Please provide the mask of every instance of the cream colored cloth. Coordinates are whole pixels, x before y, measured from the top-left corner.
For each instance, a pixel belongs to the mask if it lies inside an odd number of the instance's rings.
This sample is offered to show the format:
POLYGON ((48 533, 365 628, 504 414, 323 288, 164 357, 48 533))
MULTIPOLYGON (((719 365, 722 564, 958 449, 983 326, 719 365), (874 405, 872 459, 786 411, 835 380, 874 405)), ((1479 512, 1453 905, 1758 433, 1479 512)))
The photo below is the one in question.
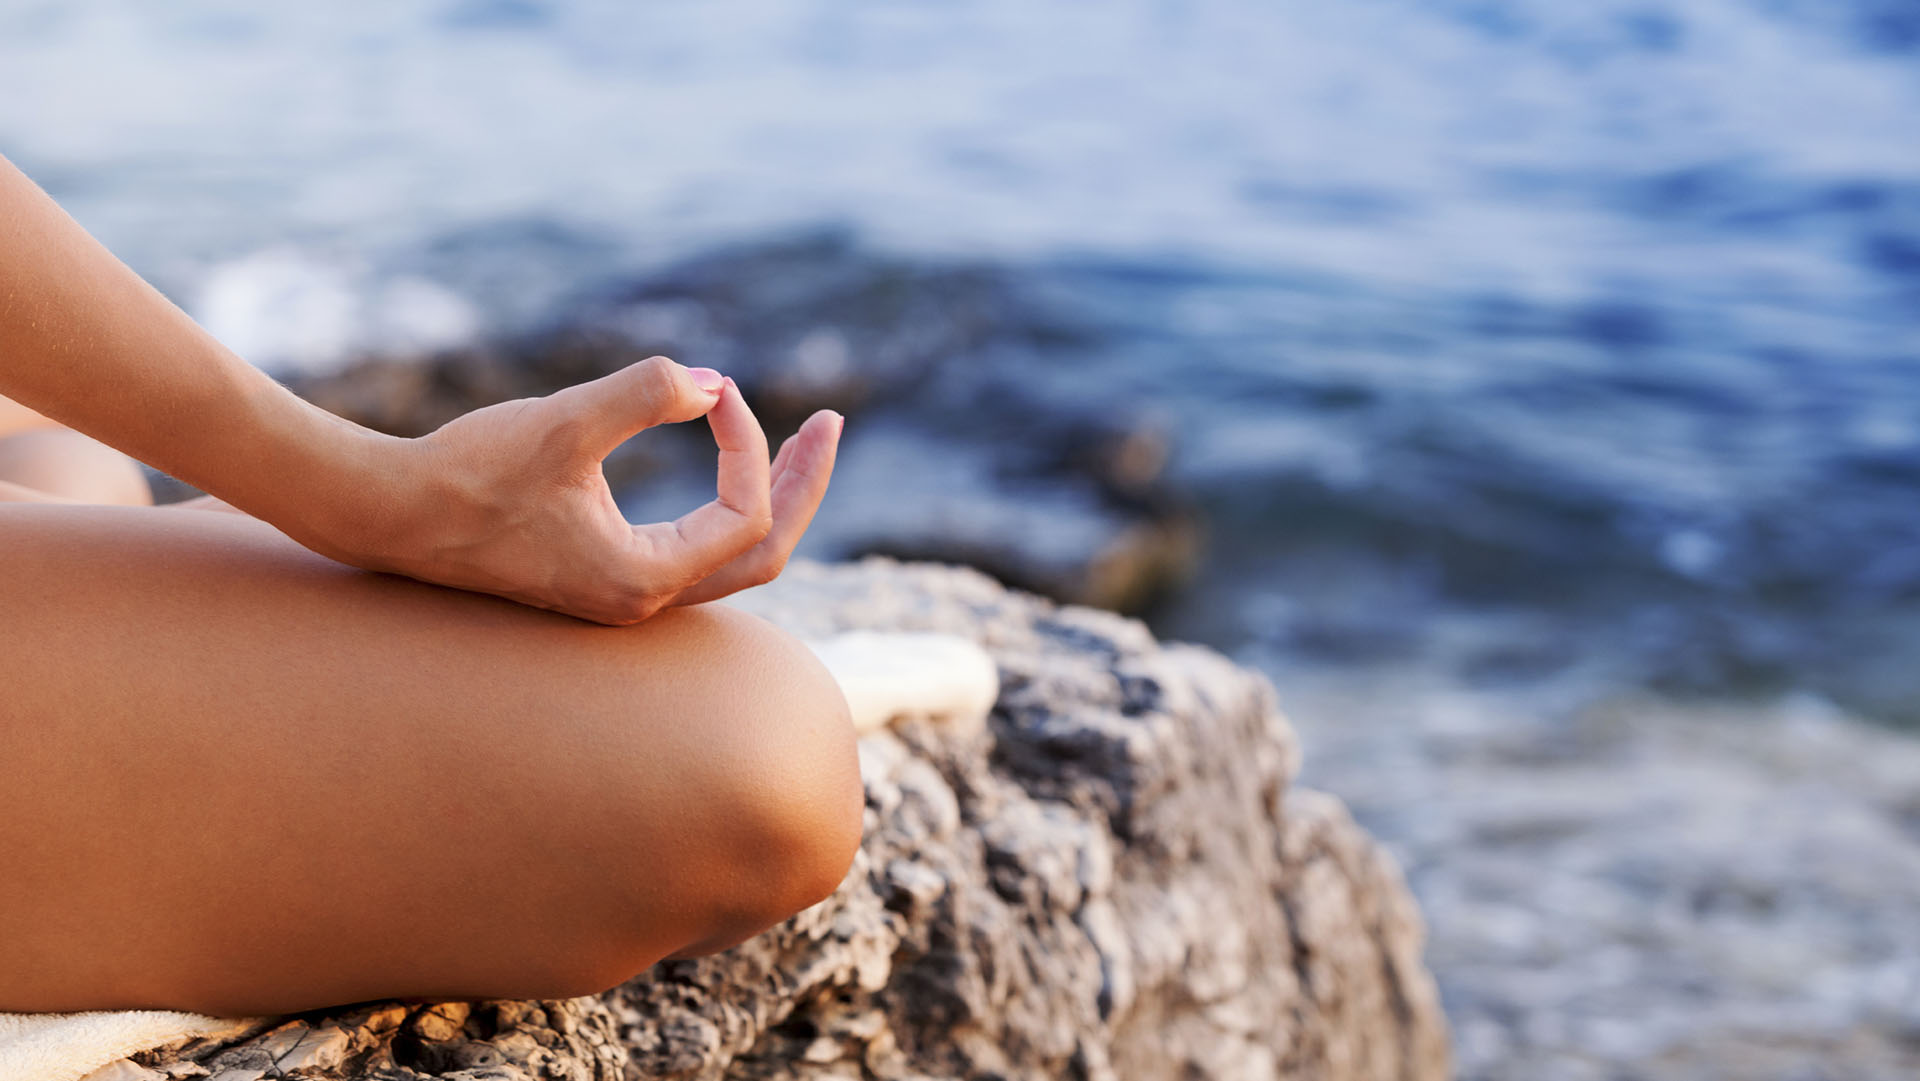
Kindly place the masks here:
MULTIPOLYGON (((852 632, 808 643, 843 688, 856 729, 864 735, 903 717, 935 718, 971 733, 982 727, 998 693, 996 665, 977 644, 957 636, 923 633, 852 632)), ((196 1014, 156 1011, 122 1011, 67 1014, 0 1014, 0 1081, 78 1081, 132 1054, 194 1038, 237 1034, 257 1023, 256 1019, 219 1019, 196 1014)))
POLYGON ((65 1014, 0 1014, 0 1081, 77 1081, 131 1054, 193 1038, 237 1034, 255 1023, 251 1020, 223 1020, 195 1014, 157 1011, 121 1011, 65 1014))
POLYGON ((998 671, 992 659, 974 642, 954 635, 930 633, 856 631, 808 643, 835 677, 847 699, 854 726, 862 734, 875 731, 898 719, 910 716, 936 718, 970 732, 982 727, 998 695, 998 671))

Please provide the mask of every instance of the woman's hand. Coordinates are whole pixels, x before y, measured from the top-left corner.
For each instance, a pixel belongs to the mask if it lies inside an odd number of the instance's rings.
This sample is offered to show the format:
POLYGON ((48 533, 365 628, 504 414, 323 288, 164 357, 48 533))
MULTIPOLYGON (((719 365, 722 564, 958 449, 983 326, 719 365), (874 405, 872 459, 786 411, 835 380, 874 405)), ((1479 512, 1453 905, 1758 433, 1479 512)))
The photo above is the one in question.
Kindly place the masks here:
POLYGON ((777 575, 824 494, 841 424, 831 413, 813 416, 769 466, 765 437, 735 388, 715 374, 657 358, 543 398, 505 403, 471 413, 416 441, 379 435, 307 404, 233 354, 94 241, 26 177, 0 158, 0 394, 207 492, 220 503, 270 523, 309 548, 348 563, 483 592, 609 624, 633 624, 668 604, 705 602, 777 575), (633 527, 620 515, 600 469, 612 448, 646 427, 708 416, 719 448, 718 499, 673 522, 633 527))
POLYGON ((352 564, 482 592, 610 625, 633 624, 670 605, 705 602, 770 580, 779 573, 822 499, 832 470, 842 419, 828 411, 814 415, 784 446, 771 467, 766 438, 731 380, 657 356, 600 379, 541 398, 512 401, 471 412, 406 445, 409 460, 392 492, 375 498, 375 513, 321 527, 302 542, 352 564), (616 506, 601 465, 611 450, 646 428, 706 415, 719 448, 717 498, 670 523, 630 525, 616 506))

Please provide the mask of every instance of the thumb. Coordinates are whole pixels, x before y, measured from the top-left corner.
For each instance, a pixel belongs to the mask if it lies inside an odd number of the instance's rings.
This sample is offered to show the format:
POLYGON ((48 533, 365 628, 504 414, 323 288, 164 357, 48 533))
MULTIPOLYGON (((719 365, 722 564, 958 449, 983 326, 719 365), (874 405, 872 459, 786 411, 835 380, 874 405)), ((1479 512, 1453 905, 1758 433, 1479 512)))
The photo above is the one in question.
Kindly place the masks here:
POLYGON ((659 424, 684 422, 707 414, 718 402, 725 382, 718 372, 703 368, 686 368, 663 356, 653 356, 598 379, 567 388, 550 395, 548 401, 578 434, 578 448, 598 461, 639 432, 659 424))

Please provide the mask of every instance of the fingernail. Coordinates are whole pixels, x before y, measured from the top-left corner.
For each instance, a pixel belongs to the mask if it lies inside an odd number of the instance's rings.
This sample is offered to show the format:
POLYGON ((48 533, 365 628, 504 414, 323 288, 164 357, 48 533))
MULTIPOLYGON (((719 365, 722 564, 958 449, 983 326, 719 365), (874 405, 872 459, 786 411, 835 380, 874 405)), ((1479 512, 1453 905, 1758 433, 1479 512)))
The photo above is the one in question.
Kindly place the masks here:
POLYGON ((844 416, 836 411, 829 410, 828 413, 832 420, 836 436, 843 431, 845 420, 844 416))
POLYGON ((688 373, 696 386, 703 391, 710 393, 718 393, 723 389, 726 380, 718 371, 703 367, 688 368, 688 373))

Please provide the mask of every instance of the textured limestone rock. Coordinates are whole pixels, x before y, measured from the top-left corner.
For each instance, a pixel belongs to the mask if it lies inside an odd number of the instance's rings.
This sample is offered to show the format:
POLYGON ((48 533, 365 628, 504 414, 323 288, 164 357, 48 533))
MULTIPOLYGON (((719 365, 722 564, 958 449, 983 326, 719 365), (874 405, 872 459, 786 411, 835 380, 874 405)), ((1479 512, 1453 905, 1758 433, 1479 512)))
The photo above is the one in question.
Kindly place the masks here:
POLYGON ((987 729, 973 732, 906 718, 861 743, 868 812, 864 848, 836 895, 769 932, 717 957, 666 963, 601 996, 550 1002, 379 1004, 302 1016, 241 1041, 142 1056, 142 1065, 166 1076, 246 1081, 276 1077, 605 1081, 638 1078, 1109 1078, 1437 1080, 1448 1075, 1447 1042, 1432 983, 1421 962, 1422 925, 1397 870, 1331 797, 1291 788, 1296 745, 1265 681, 1200 648, 1158 645, 1137 622, 1010 593, 975 572, 874 562, 853 566, 796 565, 777 585, 741 601, 807 634, 862 627, 945 631, 977 639, 1000 664, 1003 690, 987 729))

